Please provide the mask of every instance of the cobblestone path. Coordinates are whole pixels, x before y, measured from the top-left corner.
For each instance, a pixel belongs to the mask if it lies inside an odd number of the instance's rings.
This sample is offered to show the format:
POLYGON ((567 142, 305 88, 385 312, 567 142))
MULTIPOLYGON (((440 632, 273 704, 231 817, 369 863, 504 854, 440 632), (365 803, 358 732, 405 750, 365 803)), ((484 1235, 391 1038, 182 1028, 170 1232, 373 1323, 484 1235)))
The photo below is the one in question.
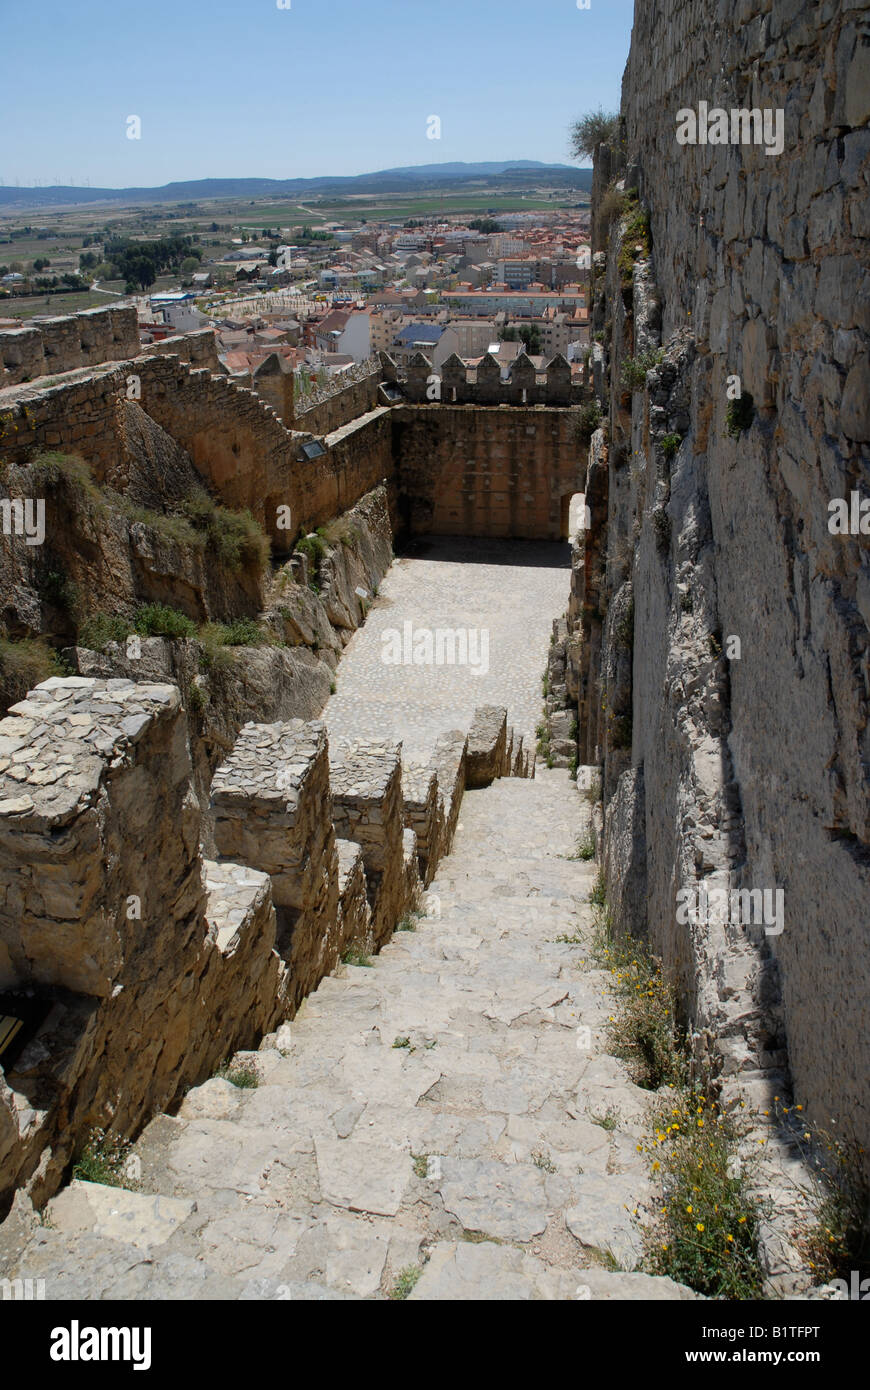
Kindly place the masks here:
POLYGON ((469 726, 475 706, 504 705, 517 732, 532 735, 542 712, 541 679, 546 663, 552 620, 564 613, 569 595, 568 547, 561 544, 444 538, 421 543, 414 554, 394 561, 364 625, 353 635, 337 669, 337 689, 323 712, 331 740, 390 737, 403 740, 406 761, 427 759, 438 732, 469 726), (482 647, 469 648, 476 665, 388 664, 382 658, 387 649, 382 635, 391 629, 403 637, 405 623, 412 624, 412 637, 422 630, 461 629, 473 634, 472 644, 486 632, 487 661, 481 661, 482 647))

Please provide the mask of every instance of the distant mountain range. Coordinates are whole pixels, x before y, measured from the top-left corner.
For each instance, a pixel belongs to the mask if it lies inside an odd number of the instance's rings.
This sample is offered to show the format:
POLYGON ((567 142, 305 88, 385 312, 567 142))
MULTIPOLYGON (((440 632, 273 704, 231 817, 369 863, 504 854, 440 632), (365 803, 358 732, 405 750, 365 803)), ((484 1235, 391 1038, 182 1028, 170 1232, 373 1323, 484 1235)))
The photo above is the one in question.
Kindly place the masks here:
POLYGON ((473 183, 485 189, 529 188, 541 185, 589 191, 592 181, 592 170, 526 160, 473 163, 456 162, 395 168, 357 176, 304 178, 281 180, 258 178, 220 179, 213 178, 170 183, 160 187, 106 188, 64 186, 38 187, 0 187, 0 209, 50 207, 106 202, 127 204, 193 202, 215 199, 250 199, 329 195, 406 193, 418 195, 426 190, 441 191, 473 183))

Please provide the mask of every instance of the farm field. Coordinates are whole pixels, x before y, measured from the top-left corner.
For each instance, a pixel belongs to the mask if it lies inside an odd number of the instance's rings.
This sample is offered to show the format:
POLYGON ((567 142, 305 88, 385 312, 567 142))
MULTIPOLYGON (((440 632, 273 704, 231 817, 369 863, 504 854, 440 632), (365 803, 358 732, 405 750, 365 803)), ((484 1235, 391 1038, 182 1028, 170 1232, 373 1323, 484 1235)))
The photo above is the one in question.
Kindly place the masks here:
POLYGON ((29 319, 38 316, 60 316, 76 313, 89 308, 105 307, 113 301, 113 296, 97 293, 75 291, 65 294, 57 293, 6 298, 0 297, 0 317, 29 319))

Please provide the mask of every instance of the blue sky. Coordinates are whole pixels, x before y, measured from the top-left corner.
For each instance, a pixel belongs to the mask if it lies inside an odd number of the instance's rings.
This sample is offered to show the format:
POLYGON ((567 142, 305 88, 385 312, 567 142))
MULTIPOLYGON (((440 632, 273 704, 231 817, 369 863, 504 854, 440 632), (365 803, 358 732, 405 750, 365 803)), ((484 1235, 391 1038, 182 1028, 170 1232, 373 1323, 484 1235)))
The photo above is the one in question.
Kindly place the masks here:
POLYGON ((630 38, 634 0, 590 0, 589 10, 579 10, 575 0, 292 0, 286 10, 273 0, 43 0, 36 11, 17 3, 3 14, 0 98, 0 177, 7 183, 55 182, 115 186, 156 185, 178 179, 255 176, 282 178, 360 173, 399 165, 522 158, 569 163, 568 128, 577 115, 600 105, 616 109, 630 38), (142 139, 127 139, 126 118, 141 117, 142 139), (441 117, 441 139, 427 139, 427 117, 441 117))

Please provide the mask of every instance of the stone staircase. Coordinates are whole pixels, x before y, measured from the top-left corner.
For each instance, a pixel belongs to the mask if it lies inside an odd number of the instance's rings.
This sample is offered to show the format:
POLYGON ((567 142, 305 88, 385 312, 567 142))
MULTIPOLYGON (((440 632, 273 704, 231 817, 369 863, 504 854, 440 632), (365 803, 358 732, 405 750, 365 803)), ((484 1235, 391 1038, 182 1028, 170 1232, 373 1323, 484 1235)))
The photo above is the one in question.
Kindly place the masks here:
POLYGON ((146 1127, 127 1162, 136 1191, 75 1181, 51 1200, 39 1225, 20 1199, 0 1234, 0 1276, 44 1281, 48 1299, 320 1299, 409 1297, 413 1300, 692 1298, 672 1281, 630 1272, 640 1252, 634 1211, 650 1194, 637 1147, 648 1095, 631 1084, 621 1063, 603 1050, 608 1007, 606 976, 589 961, 591 865, 570 858, 589 810, 563 770, 539 770, 536 780, 507 779, 465 794, 453 847, 426 891, 414 931, 399 931, 369 966, 342 966, 305 1001, 294 1020, 236 1062, 257 1062, 260 1084, 247 1090, 216 1077, 189 1091, 176 1117, 161 1115, 146 1127))

